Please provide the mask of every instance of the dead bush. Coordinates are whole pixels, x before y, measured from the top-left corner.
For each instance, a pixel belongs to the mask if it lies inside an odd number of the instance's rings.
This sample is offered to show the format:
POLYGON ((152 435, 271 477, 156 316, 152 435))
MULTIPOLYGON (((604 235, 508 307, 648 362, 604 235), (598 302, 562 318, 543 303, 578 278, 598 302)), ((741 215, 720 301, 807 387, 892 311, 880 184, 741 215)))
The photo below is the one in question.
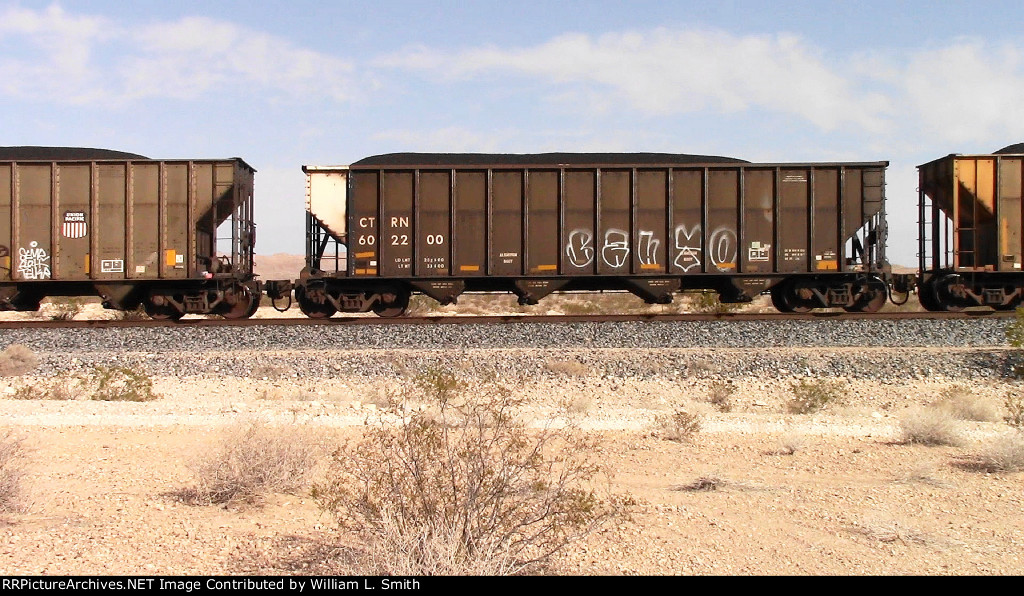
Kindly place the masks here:
POLYGON ((84 299, 77 297, 52 297, 48 299, 49 305, 48 309, 50 318, 54 320, 65 321, 71 321, 86 308, 84 299))
POLYGON ((547 359, 545 362, 545 368, 549 371, 556 374, 574 377, 585 377, 591 374, 591 368, 575 360, 567 360, 547 359))
POLYGON ((938 408, 946 410, 954 417, 963 420, 969 420, 985 422, 999 421, 998 407, 990 401, 973 394, 968 386, 956 384, 942 390, 937 401, 933 405, 938 408))
POLYGON ((726 413, 731 411, 733 407, 731 399, 736 390, 736 386, 726 382, 716 381, 711 385, 708 397, 708 402, 721 412, 726 413))
POLYGON ((978 463, 984 470, 996 472, 1017 472, 1024 471, 1024 433, 1016 432, 1011 433, 997 437, 986 446, 978 456, 978 463))
POLYGON ((135 321, 147 320, 151 318, 147 314, 143 305, 139 305, 134 308, 127 310, 120 310, 114 311, 114 319, 118 320, 135 321))
POLYGON ((938 446, 956 446, 962 444, 962 439, 957 420, 948 412, 940 408, 932 407, 925 407, 912 409, 902 416, 900 423, 902 442, 938 446))
POLYGON ((0 432, 0 511, 11 512, 24 511, 25 507, 23 480, 25 472, 24 468, 26 455, 26 451, 22 438, 15 435, 9 430, 0 432))
POLYGON ((289 375, 291 371, 286 367, 276 363, 262 363, 253 367, 249 377, 257 379, 269 380, 281 378, 289 375))
POLYGON ((492 382, 470 385, 442 369, 417 376, 416 385, 433 399, 432 410, 413 410, 394 427, 381 423, 368 431, 363 440, 335 453, 328 481, 314 490, 323 509, 333 514, 343 527, 351 527, 365 536, 368 545, 363 560, 364 572, 376 575, 419 575, 520 574, 539 568, 556 553, 622 511, 626 501, 600 496, 594 484, 602 476, 600 468, 589 461, 587 455, 596 446, 576 430, 530 430, 514 416, 519 403, 508 388, 492 382))
POLYGON ((192 463, 190 467, 196 479, 196 487, 185 493, 186 500, 198 504, 219 504, 235 502, 256 503, 269 493, 287 493, 303 488, 323 455, 323 449, 307 428, 293 426, 273 427, 258 421, 237 425, 225 430, 216 448, 208 455, 192 463))
POLYGON ((13 387, 14 391, 9 397, 18 400, 75 400, 82 390, 82 383, 80 379, 68 374, 63 374, 57 377, 21 380, 18 384, 13 387))
POLYGON ((701 416, 698 414, 679 407, 670 415, 664 416, 658 419, 658 435, 664 439, 679 442, 689 441, 701 428, 701 416))
POLYGON ((38 358, 34 352, 29 348, 21 344, 11 344, 4 349, 0 354, 0 376, 6 377, 23 375, 35 369, 38 365, 38 358))
POLYGON ((794 414, 807 414, 819 411, 831 404, 843 402, 843 389, 838 383, 822 379, 800 379, 795 383, 790 384, 793 396, 786 404, 787 412, 794 414))
POLYGON ((153 389, 153 381, 147 373, 139 368, 128 366, 118 366, 108 367, 98 365, 79 373, 65 372, 54 377, 44 377, 19 380, 9 398, 23 400, 74 400, 80 398, 103 401, 134 401, 141 402, 150 401, 158 398, 153 389))
POLYGON ((1008 415, 1004 417, 1005 422, 1020 431, 1024 431, 1024 395, 1012 393, 1007 395, 1005 402, 1005 407, 1008 415))

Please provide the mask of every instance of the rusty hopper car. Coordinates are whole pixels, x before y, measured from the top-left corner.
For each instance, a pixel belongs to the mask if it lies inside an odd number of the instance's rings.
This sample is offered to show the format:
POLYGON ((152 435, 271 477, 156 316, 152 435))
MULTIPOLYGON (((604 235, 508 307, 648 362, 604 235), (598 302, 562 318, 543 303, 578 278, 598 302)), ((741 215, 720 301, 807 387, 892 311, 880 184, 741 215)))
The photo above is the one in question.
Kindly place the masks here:
POLYGON ((152 317, 176 319, 187 313, 219 314, 234 318, 250 316, 259 305, 260 289, 253 275, 253 169, 240 159, 208 160, 151 160, 137 155, 90 149, 25 147, 0 150, 0 310, 36 310, 44 297, 99 295, 107 308, 130 310, 142 305, 152 317))
MULTIPOLYGON (((769 290, 776 308, 788 312, 840 306, 850 310, 875 311, 886 301, 888 265, 885 260, 884 177, 887 162, 756 164, 728 158, 667 154, 387 154, 342 167, 307 167, 307 264, 294 288, 301 308, 309 317, 328 317, 336 312, 373 311, 382 316, 402 315, 413 292, 425 294, 444 304, 453 303, 463 291, 514 292, 522 303, 532 304, 555 291, 627 290, 651 303, 668 303, 678 291, 711 289, 727 302, 746 301, 769 290)), ((284 296, 288 283, 267 285, 270 296, 284 296)))
POLYGON ((919 166, 919 269, 918 290, 920 301, 929 310, 960 310, 966 307, 986 305, 999 310, 1010 310, 1020 305, 1024 291, 1024 272, 1022 268, 1022 221, 1022 189, 1024 185, 1024 145, 1016 145, 993 154, 977 155, 950 155, 919 166))

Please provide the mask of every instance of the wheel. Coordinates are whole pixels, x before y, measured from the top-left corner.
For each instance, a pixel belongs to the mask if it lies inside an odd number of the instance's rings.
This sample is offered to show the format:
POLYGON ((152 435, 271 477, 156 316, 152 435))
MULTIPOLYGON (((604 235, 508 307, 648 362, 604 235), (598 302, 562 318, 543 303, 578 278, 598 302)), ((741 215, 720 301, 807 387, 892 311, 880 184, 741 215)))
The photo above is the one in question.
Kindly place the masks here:
POLYGON ((848 312, 860 312, 873 313, 879 311, 885 304, 887 297, 888 289, 884 281, 875 277, 871 277, 865 284, 865 288, 857 297, 853 304, 843 308, 848 312))
POLYGON ((932 287, 938 304, 941 310, 952 312, 957 312, 961 311, 968 305, 965 300, 961 298, 954 293, 953 287, 962 283, 960 276, 955 274, 950 274, 936 280, 932 287))
POLYGON ((336 313, 336 309, 332 304, 325 300, 321 304, 310 300, 306 294, 305 288, 301 286, 297 286, 294 291, 296 299, 303 314, 310 318, 319 319, 329 318, 336 313))
POLYGON ((254 295, 252 291, 246 286, 240 285, 227 290, 234 294, 234 304, 229 306, 227 310, 221 314, 228 319, 240 319, 252 317, 259 305, 259 294, 254 295))
POLYGON ((789 282, 780 284, 772 289, 772 303, 777 308, 783 312, 809 312, 815 308, 818 304, 812 299, 804 298, 800 298, 800 290, 795 282, 789 282), (783 308, 778 308, 780 304, 783 308))
POLYGON ((779 311, 785 313, 793 312, 791 307, 787 301, 785 295, 788 290, 788 282, 783 282, 771 288, 770 293, 771 301, 774 307, 779 311))
POLYGON ((934 312, 942 311, 943 309, 935 295, 934 285, 928 281, 927 283, 920 285, 917 290, 919 302, 923 308, 929 311, 934 312))
POLYGON ((383 318, 392 318, 402 316, 408 308, 410 296, 408 292, 399 291, 393 293, 389 292, 381 294, 381 298, 388 301, 387 303, 375 302, 372 308, 374 313, 383 318))
POLYGON ((144 308, 147 315, 154 320, 180 320, 185 314, 172 305, 168 304, 162 305, 154 305, 151 298, 144 301, 144 308))

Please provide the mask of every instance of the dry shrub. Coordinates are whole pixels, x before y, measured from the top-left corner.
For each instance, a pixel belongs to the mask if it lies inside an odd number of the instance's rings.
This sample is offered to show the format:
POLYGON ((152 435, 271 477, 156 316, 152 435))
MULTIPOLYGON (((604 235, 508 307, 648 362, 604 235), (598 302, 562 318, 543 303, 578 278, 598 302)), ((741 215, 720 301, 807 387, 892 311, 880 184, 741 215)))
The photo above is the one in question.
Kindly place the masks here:
POLYGON ((986 446, 977 458, 980 467, 988 471, 999 472, 1017 472, 1024 471, 1024 433, 1012 432, 998 437, 986 446))
POLYGON ((265 362, 254 366, 250 374, 251 378, 267 380, 276 379, 287 376, 291 373, 287 367, 274 363, 266 364, 265 362))
POLYGON ((736 386, 726 382, 716 381, 711 385, 708 397, 708 401, 717 409, 721 412, 726 413, 731 411, 733 407, 731 399, 736 390, 736 386))
POLYGON ((146 320, 150 319, 149 315, 147 314, 143 305, 139 305, 134 308, 127 310, 119 310, 114 312, 114 320, 137 321, 146 320))
POLYGON ((416 386, 433 403, 434 411, 414 410, 393 427, 382 423, 368 431, 362 441, 336 452, 328 482, 314 489, 323 509, 333 514, 342 526, 352 527, 366 538, 368 545, 362 560, 363 572, 374 575, 420 575, 519 574, 539 569, 555 554, 622 511, 625 501, 600 495, 593 484, 603 475, 601 469, 587 459, 595 445, 578 431, 553 429, 529 430, 513 414, 521 402, 513 398, 511 389, 493 382, 476 385, 459 379, 451 371, 434 370, 417 377, 416 386))
POLYGON ((793 396, 786 404, 787 412, 794 414, 807 414, 816 412, 821 410, 830 404, 843 402, 843 390, 841 384, 823 379, 800 379, 795 383, 790 384, 793 396))
POLYGON ((545 368, 549 371, 558 374, 575 377, 584 377, 591 373, 591 368, 575 360, 563 360, 549 359, 545 361, 545 368))
POLYGON ((721 302, 719 292, 712 290, 704 290, 692 298, 692 305, 695 312, 704 313, 728 313, 738 310, 742 304, 734 303, 725 303, 721 302))
POLYGON ((17 376, 26 374, 35 369, 38 365, 38 358, 31 349, 21 344, 11 344, 4 349, 0 354, 0 376, 17 376))
POLYGON ((808 440, 806 435, 796 432, 788 432, 780 436, 778 453, 782 455, 793 455, 797 452, 806 448, 808 440))
POLYGON ((946 410, 934 407, 913 408, 903 416, 900 422, 902 441, 908 443, 937 446, 956 446, 962 444, 962 439, 957 420, 946 410))
POLYGON ((48 299, 49 305, 48 311, 51 319, 61 321, 69 321, 74 320, 76 316, 84 310, 85 302, 82 298, 74 297, 52 297, 48 299))
POLYGON ((244 425, 237 425, 226 429, 217 448, 208 455, 192 463, 190 467, 197 481, 196 488, 185 492, 186 500, 199 504, 217 504, 237 502, 258 503, 266 494, 291 492, 304 487, 323 455, 321 446, 307 428, 293 426, 273 427, 256 420, 244 425))
POLYGON ((933 405, 938 408, 948 411, 953 417, 963 420, 969 420, 985 422, 999 421, 998 407, 990 401, 973 394, 967 386, 956 384, 942 390, 937 401, 933 405))
POLYGON ((1012 393, 1007 395, 1005 403, 1007 414, 1004 418, 1007 424, 1021 431, 1024 431, 1024 397, 1020 394, 1014 394, 1012 393))
POLYGON ((83 397, 87 399, 103 401, 130 401, 143 402, 157 399, 158 395, 154 392, 152 379, 143 369, 129 366, 94 366, 87 371, 77 374, 65 372, 55 377, 22 380, 15 386, 10 398, 22 400, 73 400, 83 397))
POLYGON ((57 377, 31 380, 23 380, 14 387, 14 392, 8 397, 19 400, 57 400, 61 401, 76 399, 82 390, 82 380, 69 374, 63 374, 57 377))
POLYGON ((857 531, 871 539, 885 543, 899 542, 905 544, 927 544, 931 542, 927 535, 903 522, 883 514, 874 514, 861 521, 858 525, 857 531))
POLYGON ((658 435, 664 439, 679 442, 683 442, 692 439, 694 435, 700 431, 701 427, 701 417, 699 414, 680 408, 675 410, 672 414, 662 417, 657 420, 658 428, 658 435))
POLYGON ((5 430, 0 435, 0 511, 11 512, 19 512, 25 510, 23 479, 25 472, 24 468, 26 452, 22 438, 15 435, 9 430, 5 430))

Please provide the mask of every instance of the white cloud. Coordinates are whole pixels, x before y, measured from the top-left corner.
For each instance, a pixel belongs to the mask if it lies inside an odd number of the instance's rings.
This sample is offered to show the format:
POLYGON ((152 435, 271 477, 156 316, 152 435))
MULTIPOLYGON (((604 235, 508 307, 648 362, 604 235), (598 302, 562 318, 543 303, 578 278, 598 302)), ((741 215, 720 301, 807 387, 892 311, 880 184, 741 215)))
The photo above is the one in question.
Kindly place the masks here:
POLYGON ((960 40, 945 48, 919 51, 911 56, 901 74, 899 86, 908 116, 916 122, 916 135, 962 146, 968 143, 991 143, 998 138, 997 145, 981 150, 991 151, 1024 138, 1024 48, 1007 43, 994 44, 971 40, 960 40))
MULTIPOLYGON (((884 94, 860 92, 855 82, 842 77, 820 58, 822 52, 792 35, 735 36, 721 31, 659 29, 651 31, 608 34, 597 37, 581 34, 565 34, 533 47, 507 49, 486 47, 450 53, 419 47, 378 59, 379 66, 429 71, 444 77, 463 79, 491 73, 510 72, 543 79, 557 86, 580 84, 596 87, 637 109, 654 115, 715 111, 726 113, 759 109, 800 116, 826 132, 845 125, 879 131, 891 107, 884 94)), ((598 110, 608 111, 607 102, 597 101, 598 110)), ((585 99, 591 92, 581 94, 585 99)))
POLYGON ((0 60, 0 92, 17 97, 77 104, 120 103, 151 97, 191 98, 228 91, 273 97, 345 99, 350 98, 352 64, 346 60, 297 47, 287 40, 222 21, 206 18, 189 18, 126 28, 100 17, 72 15, 55 5, 40 11, 13 7, 0 12, 0 41, 11 47, 32 47, 0 60))

